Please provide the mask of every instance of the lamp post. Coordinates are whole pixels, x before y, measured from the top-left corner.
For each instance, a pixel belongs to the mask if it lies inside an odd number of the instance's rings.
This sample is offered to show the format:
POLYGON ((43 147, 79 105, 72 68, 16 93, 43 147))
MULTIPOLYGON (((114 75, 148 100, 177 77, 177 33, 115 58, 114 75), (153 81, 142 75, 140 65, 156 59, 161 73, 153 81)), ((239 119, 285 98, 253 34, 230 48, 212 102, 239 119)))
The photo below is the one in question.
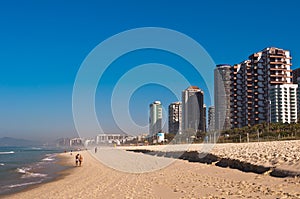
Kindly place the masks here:
POLYGON ((270 129, 271 117, 271 100, 267 100, 268 104, 268 109, 269 113, 268 118, 269 116, 268 121, 268 133, 270 133, 270 129))

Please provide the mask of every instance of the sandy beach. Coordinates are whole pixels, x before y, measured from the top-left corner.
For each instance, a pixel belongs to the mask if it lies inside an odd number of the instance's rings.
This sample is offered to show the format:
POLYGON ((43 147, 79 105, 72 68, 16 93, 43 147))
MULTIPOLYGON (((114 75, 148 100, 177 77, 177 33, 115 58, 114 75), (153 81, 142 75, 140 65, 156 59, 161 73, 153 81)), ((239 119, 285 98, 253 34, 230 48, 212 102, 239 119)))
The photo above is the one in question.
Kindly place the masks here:
MULTIPOLYGON (((215 156, 219 159, 231 160, 235 160, 241 163, 248 163, 255 166, 259 166, 272 169, 270 170, 280 170, 287 171, 286 174, 292 174, 289 176, 300 176, 300 140, 292 140, 290 141, 284 141, 262 142, 240 143, 212 144, 201 144, 179 145, 164 145, 146 146, 130 147, 130 149, 135 150, 145 150, 165 152, 188 151, 194 151, 199 153, 198 156, 202 156, 208 154, 215 156)), ((128 149, 128 147, 124 147, 124 149, 128 149)))
MULTIPOLYGON (((250 172, 246 173, 235 169, 216 167, 218 166, 199 163, 193 163, 183 160, 152 156, 144 154, 125 151, 124 148, 114 148, 112 154, 102 149, 102 159, 105 158, 106 163, 110 161, 121 164, 124 167, 133 167, 134 163, 136 168, 149 166, 144 171, 151 169, 153 165, 156 166, 161 162, 168 165, 158 170, 150 172, 133 173, 120 171, 111 168, 102 163, 97 160, 101 154, 101 148, 95 157, 94 152, 80 151, 84 158, 83 165, 66 170, 63 177, 54 181, 32 188, 22 192, 7 196, 4 198, 115 198, 300 198, 300 178, 295 177, 281 178, 272 177, 267 174, 257 174, 250 172), (106 156, 104 154, 111 154, 106 156)), ((227 155, 229 150, 231 155, 241 159, 240 155, 244 153, 244 159, 247 159, 248 155, 252 153, 250 145, 252 144, 258 155, 270 160, 267 164, 273 161, 272 156, 266 155, 262 151, 268 152, 274 150, 274 143, 249 143, 248 145, 230 144, 217 145, 215 150, 227 155), (261 151, 255 144, 260 144, 261 151), (249 154, 245 153, 246 148, 249 154)), ((291 141, 278 143, 283 147, 276 148, 279 160, 283 159, 284 163, 276 162, 281 166, 285 164, 289 165, 295 169, 298 168, 299 149, 293 147, 299 144, 299 141, 291 141), (285 150, 292 151, 293 156, 293 160, 288 161, 290 156, 285 155, 285 150), (288 143, 290 147, 286 148, 288 143)), ((65 153, 60 155, 65 165, 75 166, 74 159, 74 154, 65 153)), ((267 162, 261 158, 260 161, 267 162)))

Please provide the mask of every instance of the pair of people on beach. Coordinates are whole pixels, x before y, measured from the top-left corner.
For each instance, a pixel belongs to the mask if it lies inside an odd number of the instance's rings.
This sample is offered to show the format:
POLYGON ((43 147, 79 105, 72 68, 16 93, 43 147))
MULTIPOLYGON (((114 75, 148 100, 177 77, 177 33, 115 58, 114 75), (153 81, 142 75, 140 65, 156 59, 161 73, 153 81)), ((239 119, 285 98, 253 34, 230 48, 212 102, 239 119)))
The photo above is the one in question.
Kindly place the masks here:
POLYGON ((83 159, 82 155, 78 154, 75 156, 75 160, 76 166, 81 166, 83 159))

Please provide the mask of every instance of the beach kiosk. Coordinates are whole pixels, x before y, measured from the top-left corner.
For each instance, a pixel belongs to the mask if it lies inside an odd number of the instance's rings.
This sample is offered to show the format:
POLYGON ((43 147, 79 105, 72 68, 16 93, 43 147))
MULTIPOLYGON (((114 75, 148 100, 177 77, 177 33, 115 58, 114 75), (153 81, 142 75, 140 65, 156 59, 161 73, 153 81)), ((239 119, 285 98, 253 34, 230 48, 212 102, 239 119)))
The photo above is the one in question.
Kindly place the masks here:
POLYGON ((165 142, 164 141, 164 133, 159 132, 158 134, 157 132, 157 143, 165 142))

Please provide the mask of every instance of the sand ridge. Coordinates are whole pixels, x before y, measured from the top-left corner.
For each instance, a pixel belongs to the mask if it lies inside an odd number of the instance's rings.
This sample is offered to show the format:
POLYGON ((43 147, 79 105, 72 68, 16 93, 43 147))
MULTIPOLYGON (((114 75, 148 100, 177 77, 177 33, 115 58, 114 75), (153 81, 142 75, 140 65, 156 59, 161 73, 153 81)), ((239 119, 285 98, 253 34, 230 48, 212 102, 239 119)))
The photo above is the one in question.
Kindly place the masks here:
POLYGON ((293 140, 291 141, 284 141, 262 142, 241 143, 211 144, 201 144, 179 145, 174 145, 164 146, 160 145, 152 146, 125 147, 121 147, 124 149, 130 149, 134 150, 139 149, 145 149, 155 151, 161 151, 165 152, 176 151, 185 151, 183 150, 192 151, 206 152, 221 158, 226 159, 237 160, 255 165, 274 168, 285 170, 293 171, 300 174, 300 140, 293 140))

